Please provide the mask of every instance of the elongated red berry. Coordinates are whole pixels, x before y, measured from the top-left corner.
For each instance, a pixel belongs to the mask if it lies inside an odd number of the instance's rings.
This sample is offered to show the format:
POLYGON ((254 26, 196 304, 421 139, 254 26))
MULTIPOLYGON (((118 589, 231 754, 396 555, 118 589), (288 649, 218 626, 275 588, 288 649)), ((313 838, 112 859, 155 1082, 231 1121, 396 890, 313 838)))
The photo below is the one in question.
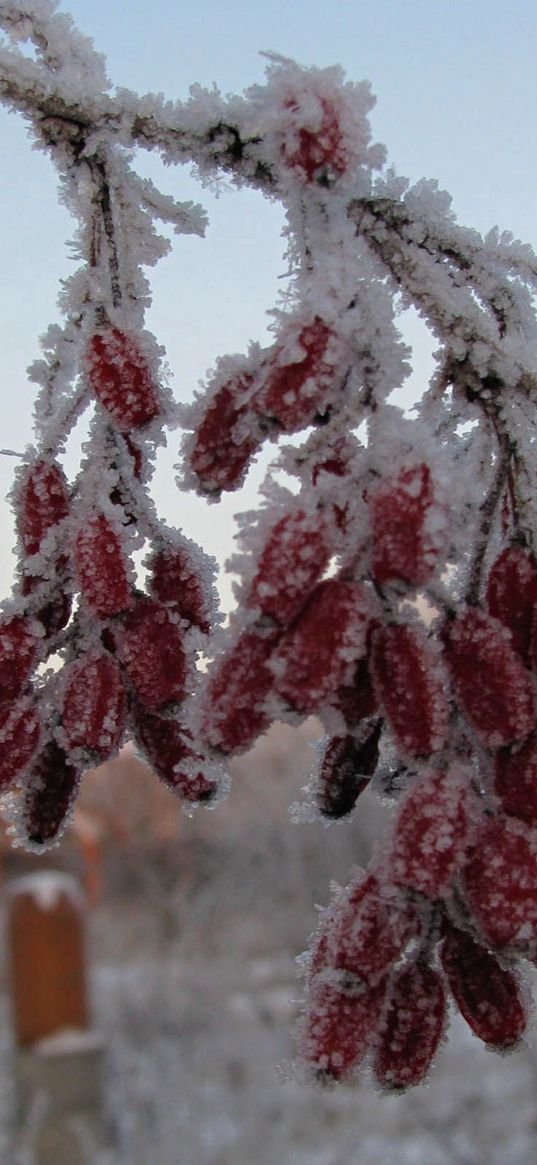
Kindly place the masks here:
POLYGON ((423 633, 405 624, 391 624, 375 629, 372 635, 370 664, 377 697, 386 714, 403 755, 414 758, 430 756, 441 749, 446 741, 450 709, 444 679, 436 659, 423 633))
POLYGON ((495 749, 525 738, 535 726, 537 715, 533 683, 530 675, 513 646, 510 634, 500 621, 477 607, 470 607, 445 628, 446 653, 462 710, 472 724, 481 741, 487 748, 495 749))
POLYGON ((66 517, 69 511, 69 490, 67 480, 63 471, 56 461, 51 458, 42 457, 34 462, 25 478, 20 494, 17 523, 22 544, 27 555, 34 555, 38 552, 44 539, 51 529, 66 517))
POLYGON ((96 513, 88 519, 78 532, 75 544, 75 557, 76 571, 81 590, 88 605, 99 617, 106 618, 127 610, 133 606, 134 598, 120 536, 117 530, 107 516, 102 513, 96 513))
MULTIPOLYGON (((347 163, 343 136, 336 110, 331 102, 327 98, 317 96, 315 106, 309 106, 313 109, 314 119, 313 125, 298 126, 295 132, 282 145, 282 154, 287 165, 306 181, 311 182, 317 177, 325 175, 327 169, 335 175, 343 174, 347 163)), ((285 104, 285 108, 299 113, 299 104, 293 99, 289 99, 285 104)))
POLYGON ((261 442, 257 424, 252 426, 246 405, 242 403, 245 394, 252 384, 252 376, 243 373, 238 375, 220 388, 212 400, 197 431, 194 447, 190 455, 190 463, 198 478, 200 489, 206 493, 218 493, 222 490, 236 489, 242 484, 252 457, 261 442))
POLYGON ((118 637, 118 652, 120 659, 137 694, 149 710, 155 711, 167 704, 179 702, 186 696, 187 666, 183 632, 174 616, 165 605, 141 596, 136 599, 135 607, 124 617, 123 627, 118 637))
POLYGON ((533 957, 537 951, 537 833, 515 819, 496 816, 485 821, 477 835, 474 848, 464 870, 464 883, 466 899, 485 942, 499 949, 509 947, 533 957))
POLYGON ((283 637, 276 656, 276 689, 294 708, 303 713, 312 713, 336 695, 339 688, 349 682, 355 670, 357 661, 366 654, 366 639, 371 617, 371 600, 367 590, 360 584, 331 578, 318 583, 292 627, 283 637))
POLYGON ((136 338, 113 326, 95 334, 90 339, 87 352, 88 380, 91 391, 110 416, 117 427, 123 432, 140 429, 157 416, 161 410, 160 395, 145 355, 136 338))
POLYGON ((365 655, 357 664, 351 682, 339 687, 333 702, 335 707, 341 712, 346 724, 350 729, 355 727, 378 710, 378 701, 372 683, 368 661, 365 655))
POLYGON ((44 628, 47 640, 52 638, 67 625, 71 613, 73 597, 65 577, 65 557, 60 556, 58 576, 52 580, 44 579, 38 576, 27 574, 23 576, 21 589, 23 595, 35 595, 35 599, 32 605, 32 612, 44 628))
POLYGON ((537 826, 537 733, 535 730, 521 746, 514 745, 498 751, 495 760, 494 791, 500 800, 503 811, 510 816, 517 817, 532 826, 537 826))
POLYGON ((274 683, 274 675, 267 665, 278 639, 277 633, 260 636, 247 630, 239 638, 228 654, 218 662, 208 686, 202 732, 213 746, 229 753, 249 747, 260 733, 264 732, 270 723, 265 703, 274 683))
POLYGON ((33 699, 22 699, 13 705, 9 703, 0 705, 0 792, 5 791, 23 774, 32 760, 39 746, 42 734, 41 721, 33 699))
POLYGON ((339 1080, 346 1078, 364 1059, 369 1049, 378 1024, 385 991, 384 981, 374 987, 366 987, 362 984, 345 985, 340 976, 334 982, 316 981, 312 989, 299 1038, 299 1051, 302 1059, 320 1078, 339 1080))
POLYGON ((136 739, 152 767, 165 784, 181 797, 192 802, 205 802, 211 800, 216 794, 218 787, 216 780, 205 773, 203 758, 199 756, 193 748, 191 739, 177 721, 150 711, 142 705, 136 704, 131 712, 136 739))
POLYGON ((17 698, 22 693, 37 660, 39 640, 34 632, 34 623, 21 614, 10 617, 3 616, 0 620, 0 703, 17 698))
POLYGON ((340 818, 350 813, 360 795, 368 785, 377 767, 379 752, 378 746, 381 729, 381 721, 372 726, 368 726, 361 739, 351 735, 333 737, 328 740, 321 762, 316 793, 317 806, 324 817, 340 818))
POLYGON ((300 611, 313 587, 325 570, 331 555, 331 548, 328 530, 321 514, 309 515, 300 510, 284 517, 272 528, 258 565, 248 596, 247 602, 250 607, 260 607, 263 613, 269 616, 282 626, 287 626, 300 611))
POLYGON ((23 813, 23 823, 26 835, 29 841, 37 845, 43 845, 54 840, 60 831, 77 792, 80 776, 79 770, 69 762, 64 751, 53 741, 49 741, 38 756, 31 767, 24 796, 23 813))
POLYGON ((464 864, 473 835, 470 784, 473 772, 461 765, 455 765, 447 771, 433 771, 420 774, 414 778, 405 797, 396 823, 389 862, 390 875, 396 885, 413 889, 433 899, 442 896, 464 864))
MULTIPOLYGON (((349 973, 370 985, 378 983, 388 972, 416 931, 417 921, 414 906, 401 897, 385 891, 373 873, 351 884, 336 902, 328 917, 323 953, 326 966, 349 973)), ((319 951, 315 960, 319 969, 319 951)))
POLYGON ((153 553, 148 562, 148 590, 155 599, 168 606, 177 614, 206 633, 210 631, 210 605, 203 583, 187 549, 179 546, 166 546, 153 553))
POLYGON ((521 546, 511 545, 506 548, 495 561, 490 572, 487 587, 487 603, 491 615, 498 619, 510 630, 515 651, 521 656, 525 663, 530 664, 532 631, 534 622, 534 613, 537 602, 537 565, 531 553, 521 546))
POLYGON ((266 370, 264 382, 252 398, 252 408, 263 417, 276 422, 285 432, 292 433, 314 422, 319 416, 324 416, 330 400, 334 393, 334 381, 337 377, 336 369, 327 357, 327 350, 333 333, 324 322, 317 316, 313 322, 302 329, 297 338, 298 347, 303 354, 296 361, 284 363, 278 351, 266 370))
POLYGON ((372 553, 371 567, 373 576, 379 584, 402 582, 414 586, 421 586, 428 582, 434 574, 441 549, 445 524, 442 511, 436 500, 431 474, 427 465, 421 464, 401 470, 397 476, 382 480, 373 493, 371 501, 372 553))
POLYGON ((118 750, 125 726, 126 698, 118 663, 107 653, 85 655, 68 666, 63 695, 61 712, 64 743, 69 756, 82 754, 85 760, 102 763, 118 750))
POLYGON ((441 961, 452 993, 459 1010, 475 1034, 488 1045, 496 1049, 504 1049, 515 1045, 523 1036, 527 1023, 527 1010, 519 977, 514 970, 503 967, 494 954, 476 942, 468 933, 450 927, 440 946, 441 961))
POLYGON ((439 972, 418 958, 395 972, 389 984, 384 1013, 382 1017, 375 1051, 373 1068, 377 1080, 384 1088, 401 1090, 421 1083, 426 1075, 439 1045, 446 1022, 446 1004, 444 987, 439 972))

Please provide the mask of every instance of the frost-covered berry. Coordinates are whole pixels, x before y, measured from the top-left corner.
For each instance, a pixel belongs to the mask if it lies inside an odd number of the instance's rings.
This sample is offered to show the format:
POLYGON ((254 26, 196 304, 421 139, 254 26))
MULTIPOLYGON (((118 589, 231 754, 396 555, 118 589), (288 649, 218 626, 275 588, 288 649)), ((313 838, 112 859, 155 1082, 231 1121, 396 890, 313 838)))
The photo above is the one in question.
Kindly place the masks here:
POLYGON ((37 660, 39 640, 36 636, 34 623, 21 615, 0 618, 0 703, 15 699, 22 693, 37 660))
POLYGON ((362 584, 330 578, 317 585, 289 631, 284 634, 275 657, 275 686, 279 694, 293 707, 302 713, 313 713, 333 697, 341 687, 350 681, 358 660, 365 655, 367 634, 371 618, 371 597, 362 584))
POLYGON ((337 371, 327 357, 327 350, 332 337, 332 330, 317 316, 312 323, 303 328, 297 338, 297 345, 304 354, 300 359, 286 364, 277 350, 265 372, 263 383, 252 398, 252 408, 261 416, 277 423, 285 432, 292 433, 313 423, 325 414, 330 400, 334 393, 334 383, 337 371))
POLYGON ((9 704, 0 704, 0 792, 4 791, 20 778, 32 760, 40 744, 42 732, 40 717, 33 699, 22 699, 13 705, 9 704))
POLYGON ((310 515, 300 510, 281 518, 271 530, 248 594, 247 603, 250 607, 258 607, 282 626, 287 626, 302 608, 312 588, 323 573, 331 557, 331 545, 328 528, 321 514, 310 515))
POLYGON ((69 756, 83 754, 85 760, 102 763, 118 750, 125 726, 126 699, 119 665, 107 652, 86 654, 67 667, 61 707, 61 715, 64 745, 69 756))
POLYGON ((396 885, 413 889, 434 900, 445 893, 464 863, 473 834, 469 784, 473 773, 461 765, 455 765, 446 771, 432 771, 417 775, 412 782, 401 807, 394 831, 389 862, 390 875, 396 885))
POLYGON ((369 1049, 378 1024, 385 991, 384 981, 373 987, 366 987, 362 984, 345 984, 344 977, 336 976, 335 981, 316 981, 313 986, 299 1036, 299 1053, 302 1059, 321 1079, 344 1080, 364 1059, 369 1049))
POLYGON ((534 614, 537 603, 537 564, 529 551, 518 545, 511 545, 506 548, 495 561, 490 571, 487 587, 487 602, 490 613, 509 629, 512 635, 513 647, 526 663, 530 664, 532 631, 534 622, 534 614))
POLYGON ((467 933, 450 926, 440 946, 441 961, 457 1006, 474 1033, 489 1046, 499 1050, 511 1047, 521 1039, 527 1024, 527 1011, 520 979, 514 970, 502 966, 494 954, 479 944, 467 933))
POLYGON ((373 1065, 375 1077, 383 1088, 401 1090, 421 1083, 426 1076, 441 1039, 446 1023, 446 1003, 444 986, 440 974, 419 957, 394 973, 389 984, 385 1006, 376 1043, 373 1065))
POLYGON ((161 409, 160 394, 145 355, 136 338, 113 326, 92 335, 87 350, 88 381, 91 391, 110 416, 117 428, 124 432, 140 429, 160 414, 161 409))
POLYGON ((64 822, 76 795, 80 776, 79 771, 68 759, 64 751, 54 740, 47 743, 30 768, 23 802, 22 819, 23 827, 28 840, 37 845, 45 845, 56 838, 64 822))
POLYGON ((241 402, 245 392, 251 385, 252 377, 246 374, 240 374, 219 389, 213 398, 197 431, 194 445, 190 457, 190 464, 198 479, 200 489, 205 493, 218 493, 222 490, 236 489, 242 484, 251 460, 260 443, 260 436, 256 425, 252 426, 246 406, 241 402))
POLYGON ((69 512, 69 488, 64 472, 55 460, 42 457, 32 464, 24 480, 19 497, 17 517, 17 525, 22 544, 27 555, 31 556, 37 554, 45 537, 51 529, 66 517, 69 512))
POLYGON ((483 823, 475 840, 475 846, 464 870, 464 884, 466 899, 485 942, 500 949, 508 947, 533 957, 537 951, 537 833, 515 819, 496 815, 483 823))
POLYGON ((354 728, 378 710, 378 702, 371 679, 370 670, 367 658, 364 656, 357 664, 351 682, 339 687, 333 702, 342 715, 348 728, 354 728))
POLYGON ((147 587, 152 597, 166 605, 182 618, 208 634, 210 630, 210 603, 203 584, 189 553, 186 548, 169 545, 161 547, 152 554, 147 563, 148 573, 147 587))
POLYGON ((91 515, 80 528, 77 534, 74 548, 76 572, 81 591, 89 607, 101 618, 106 618, 127 610, 133 606, 134 599, 121 539, 117 529, 105 514, 97 512, 91 515))
POLYGON ((383 478, 372 494, 370 503, 372 548, 371 557, 371 573, 379 584, 402 582, 412 586, 421 586, 429 582, 435 572, 442 545, 446 519, 436 500, 430 469, 424 463, 401 470, 397 476, 383 478))
POLYGON ((177 721, 152 712, 137 702, 131 709, 131 717, 137 742, 147 758, 151 766, 164 783, 182 798, 192 802, 207 802, 214 797, 218 789, 217 781, 204 772, 204 760, 193 747, 191 738, 177 721))
POLYGON ((187 665, 183 632, 175 617, 165 605, 143 596, 138 596, 133 608, 124 618, 122 627, 118 634, 118 651, 119 657, 138 696, 148 709, 155 711, 167 704, 181 702, 186 695, 187 665))
POLYGON ((494 790, 500 801, 503 811, 507 814, 521 819, 529 825, 537 826, 537 734, 535 730, 521 746, 512 746, 498 751, 495 759, 494 790))
POLYGON ((273 673, 267 665, 278 640, 278 633, 259 635, 245 630, 229 653, 218 662, 209 682, 206 695, 202 731, 212 745, 226 753, 248 748, 260 733, 264 732, 270 723, 265 703, 274 683, 273 673))
MULTIPOLYGON (((347 163, 347 153, 337 111, 333 103, 327 97, 312 95, 311 100, 315 114, 312 125, 298 126, 293 134, 288 134, 280 149, 286 164, 302 178, 308 182, 312 182, 318 177, 325 177, 327 169, 334 177, 344 173, 347 163)), ((285 109, 302 117, 302 112, 297 101, 290 98, 285 104, 285 109)))
POLYGON ((470 607, 445 627, 444 637, 447 657, 462 711, 471 723, 485 747, 495 749, 525 738, 535 726, 537 715, 534 686, 530 675, 513 646, 510 634, 500 621, 478 607, 470 607))
POLYGON ((326 933, 320 937, 324 945, 315 955, 315 965, 319 970, 321 957, 327 967, 347 972, 370 985, 378 983, 391 968, 416 932, 417 918, 413 906, 402 897, 386 892, 375 874, 371 873, 354 881, 337 900, 328 916, 326 933))
MULTIPOLYGON (((39 591, 42 597, 32 604, 32 611, 36 618, 43 627, 47 639, 52 638, 68 624, 71 613, 73 598, 72 594, 63 575, 65 569, 60 569, 58 578, 51 583, 37 576, 27 574, 23 576, 21 589, 23 595, 27 596, 39 591)), ((59 561, 60 568, 67 561, 62 555, 59 561)))
POLYGON ((430 756, 441 749, 446 742, 450 710, 443 676, 436 658, 422 632, 408 625, 395 623, 373 629, 371 640, 370 665, 377 697, 385 712, 403 755, 413 758, 430 756))
POLYGON ((321 760, 316 792, 316 803, 322 815, 329 818, 340 818, 350 813, 360 795, 368 785, 377 767, 379 752, 378 746, 381 729, 380 721, 371 727, 358 739, 352 735, 332 737, 328 740, 321 760))

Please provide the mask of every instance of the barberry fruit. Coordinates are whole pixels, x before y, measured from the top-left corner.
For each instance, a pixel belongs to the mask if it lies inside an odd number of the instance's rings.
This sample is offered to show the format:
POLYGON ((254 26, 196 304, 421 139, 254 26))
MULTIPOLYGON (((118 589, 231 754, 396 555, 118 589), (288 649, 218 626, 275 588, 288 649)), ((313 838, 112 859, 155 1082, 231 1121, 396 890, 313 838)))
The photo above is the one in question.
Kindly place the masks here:
POLYGON ((152 554, 147 564, 148 570, 148 589, 153 598, 164 604, 189 623, 198 627, 205 633, 210 632, 210 605, 201 579, 187 550, 177 546, 164 546, 152 554))
POLYGON ((118 429, 125 433, 142 428, 161 412, 160 395, 145 355, 136 338, 115 327, 110 327, 91 336, 87 352, 88 382, 93 394, 108 413, 118 429))
POLYGON ((358 1067, 367 1054, 378 1023, 385 992, 385 980, 373 987, 367 987, 362 984, 346 984, 344 976, 336 976, 334 981, 318 981, 314 982, 299 1036, 299 1049, 302 1060, 322 1079, 340 1080, 348 1077, 352 1070, 358 1067))
POLYGON ((64 822, 76 795, 80 776, 78 769, 70 763, 65 753, 53 739, 47 743, 30 768, 24 798, 22 817, 23 825, 28 840, 37 845, 45 845, 56 838, 64 822))
POLYGON ((427 465, 421 464, 401 470, 395 478, 382 479, 371 497, 372 558, 371 567, 373 578, 381 585, 400 581, 412 586, 421 586, 427 583, 434 574, 442 545, 443 522, 441 509, 436 501, 431 473, 427 465))
POLYGON ((26 476, 20 493, 17 523, 22 544, 27 555, 31 556, 38 553, 42 543, 49 531, 69 514, 69 490, 67 480, 63 471, 56 461, 42 457, 33 463, 26 476))
POLYGON ((537 602, 537 564, 529 551, 518 545, 511 545, 506 548, 495 561, 490 571, 487 587, 487 602, 490 613, 510 630, 514 648, 526 664, 530 664, 532 631, 534 620, 534 613, 537 602))
POLYGON ((526 1007, 520 981, 515 971, 502 966, 494 954, 479 944, 467 933, 450 926, 440 946, 441 961, 457 1006, 474 1033, 488 1045, 496 1049, 510 1048, 519 1041, 524 1033, 527 1023, 526 1007))
POLYGON ((248 409, 240 401, 245 392, 252 384, 252 376, 241 374, 218 390, 197 430, 195 443, 190 456, 190 463, 198 479, 200 489, 206 493, 218 493, 222 490, 236 489, 242 484, 252 457, 260 443, 260 436, 248 421, 248 409))
POLYGON ((375 1050, 373 1068, 377 1080, 384 1088, 401 1090, 421 1083, 426 1075, 439 1044, 446 1024, 446 1003, 444 986, 438 972, 419 958, 394 973, 390 981, 375 1050))
POLYGON ((23 614, 10 617, 0 617, 0 703, 16 699, 22 692, 37 660, 39 640, 34 633, 34 626, 23 614))
MULTIPOLYGON (((281 150, 286 164, 302 178, 311 183, 318 177, 325 177, 327 169, 332 175, 338 176, 344 172, 347 164, 343 137, 337 113, 333 105, 327 98, 318 96, 317 101, 320 116, 315 127, 301 126, 294 132, 291 140, 282 144, 281 150)), ((285 108, 295 113, 299 113, 299 105, 295 99, 289 99, 285 104, 285 108)))
POLYGON ((316 792, 317 805, 322 815, 329 818, 340 818, 350 813, 360 795, 368 785, 377 767, 379 752, 378 746, 382 723, 378 721, 375 725, 369 726, 359 739, 352 735, 338 736, 329 738, 322 757, 316 792))
POLYGON ((39 746, 42 732, 40 719, 33 699, 24 699, 13 705, 9 703, 0 705, 0 792, 4 791, 20 778, 32 760, 39 746))
POLYGON ((267 665, 278 639, 278 633, 271 633, 261 636, 252 631, 245 631, 230 651, 219 663, 209 683, 206 699, 206 707, 203 725, 203 733, 214 747, 228 753, 248 748, 260 733, 268 727, 269 719, 266 708, 266 700, 272 688, 274 678, 272 672, 267 665))
POLYGON ((412 758, 426 757, 440 750, 446 741, 450 709, 446 693, 444 678, 423 633, 407 625, 396 623, 374 628, 371 639, 371 669, 377 698, 384 709, 402 754, 412 758))
MULTIPOLYGON (((392 967, 416 932, 417 918, 414 907, 401 896, 386 893, 375 874, 371 873, 351 884, 336 902, 328 916, 324 955, 328 967, 347 972, 370 985, 378 983, 392 967)), ((318 968, 319 964, 319 950, 314 957, 318 968)))
POLYGON ((514 746, 499 750, 495 759, 494 790, 500 800, 503 811, 510 816, 516 817, 533 826, 537 826, 537 732, 534 731, 520 747, 514 746))
POLYGON ((251 607, 257 607, 282 626, 287 626, 302 608, 312 588, 323 573, 330 559, 331 549, 327 527, 321 514, 309 515, 299 510, 280 519, 272 529, 262 554, 248 595, 247 604, 251 607))
POLYGON ((131 709, 131 716, 137 741, 152 767, 165 784, 181 797, 192 802, 207 802, 215 796, 218 786, 215 780, 204 773, 203 758, 198 755, 192 746, 191 738, 177 721, 150 711, 138 702, 131 709))
POLYGON ((155 711, 167 704, 180 702, 186 695, 187 665, 183 633, 174 616, 165 605, 139 595, 132 610, 125 616, 122 628, 118 635, 118 652, 120 659, 137 694, 149 710, 155 711))
POLYGON ((433 899, 439 898, 447 890, 464 863, 473 835, 469 785, 473 774, 460 764, 447 771, 432 771, 417 775, 413 780, 403 802, 395 827, 389 862, 390 875, 396 885, 416 890, 433 899))
POLYGON ((75 562, 78 579, 82 593, 89 607, 101 618, 106 618, 127 610, 133 606, 134 600, 120 536, 116 528, 104 513, 93 513, 78 531, 75 544, 75 562))
POLYGON ((123 735, 125 724, 126 699, 119 666, 109 653, 87 654, 69 665, 65 678, 61 714, 64 743, 68 756, 83 754, 85 760, 102 763, 118 750, 123 735))
POLYGON ((274 422, 287 433, 292 433, 324 417, 334 390, 334 382, 337 378, 335 366, 326 359, 326 353, 333 333, 324 322, 317 316, 312 323, 303 328, 297 338, 297 342, 304 355, 301 359, 290 363, 281 363, 278 350, 266 369, 263 383, 252 398, 252 408, 263 417, 274 422))
POLYGON ((514 819, 496 815, 483 822, 475 841, 475 845, 464 870, 464 886, 467 901, 481 933, 487 944, 500 949, 507 947, 533 957, 537 951, 537 833, 514 819))

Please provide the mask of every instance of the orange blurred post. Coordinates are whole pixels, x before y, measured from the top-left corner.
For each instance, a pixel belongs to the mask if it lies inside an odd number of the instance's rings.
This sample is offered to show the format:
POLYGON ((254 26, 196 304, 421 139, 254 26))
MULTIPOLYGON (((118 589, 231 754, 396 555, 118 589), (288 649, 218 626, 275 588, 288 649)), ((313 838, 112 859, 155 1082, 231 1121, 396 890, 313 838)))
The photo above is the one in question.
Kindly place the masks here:
POLYGON ((8 927, 8 940, 10 953, 12 1006, 15 1039, 19 1048, 29 1048, 40 1040, 66 1029, 85 1031, 89 1029, 89 1014, 81 899, 76 883, 69 875, 49 871, 26 876, 16 880, 10 887, 8 927))

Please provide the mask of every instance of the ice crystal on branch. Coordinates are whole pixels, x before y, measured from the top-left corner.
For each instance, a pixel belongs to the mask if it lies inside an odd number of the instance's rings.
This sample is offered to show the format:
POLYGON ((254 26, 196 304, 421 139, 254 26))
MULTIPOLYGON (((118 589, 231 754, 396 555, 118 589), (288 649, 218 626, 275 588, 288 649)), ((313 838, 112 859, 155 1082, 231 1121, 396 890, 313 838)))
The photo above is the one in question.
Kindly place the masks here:
POLYGON ((519 1041, 527 1024, 522 962, 537 955, 537 622, 536 323, 537 261, 529 248, 493 231, 486 239, 457 225, 448 198, 432 181, 410 186, 384 167, 384 151, 369 140, 370 87, 347 83, 339 69, 308 69, 271 56, 265 83, 229 100, 195 86, 186 104, 111 90, 100 58, 49 0, 2 4, 0 23, 8 42, 0 51, 0 96, 30 122, 37 143, 59 170, 63 197, 77 220, 80 267, 63 292, 64 325, 50 329, 31 375, 37 384, 36 447, 28 449, 12 490, 19 542, 19 580, 0 620, 0 783, 19 834, 39 850, 59 837, 86 766, 115 752, 129 732, 162 780, 188 802, 212 801, 220 789, 222 759, 248 749, 276 718, 293 724, 315 713, 327 732, 311 794, 325 820, 359 812, 364 789, 401 802, 369 871, 354 873, 323 914, 307 963, 307 1000, 297 1039, 305 1065, 320 1078, 344 1079, 368 1061, 382 1087, 402 1089, 423 1081, 442 1038, 448 992, 477 1036, 494 1049, 519 1041), (130 147, 155 149, 168 164, 190 161, 202 179, 227 178, 282 201, 292 289, 272 311, 272 342, 221 358, 191 407, 183 407, 182 484, 215 503, 223 491, 239 489, 264 442, 279 443, 278 469, 295 478, 291 490, 269 476, 258 513, 245 516, 235 561, 238 603, 226 630, 216 629, 211 563, 197 546, 159 521, 148 492, 155 450, 178 414, 162 376, 161 349, 143 325, 150 291, 143 271, 168 251, 157 222, 202 235, 206 219, 199 206, 177 204, 133 171, 130 147), (389 402, 409 373, 408 353, 395 324, 399 305, 415 307, 437 341, 436 368, 411 418, 389 402), (68 483, 61 463, 66 438, 84 410, 91 409, 89 437, 78 476, 68 483), (146 581, 137 581, 133 555, 145 549, 146 581), (18 42, 30 39, 36 59, 19 52, 18 42))

